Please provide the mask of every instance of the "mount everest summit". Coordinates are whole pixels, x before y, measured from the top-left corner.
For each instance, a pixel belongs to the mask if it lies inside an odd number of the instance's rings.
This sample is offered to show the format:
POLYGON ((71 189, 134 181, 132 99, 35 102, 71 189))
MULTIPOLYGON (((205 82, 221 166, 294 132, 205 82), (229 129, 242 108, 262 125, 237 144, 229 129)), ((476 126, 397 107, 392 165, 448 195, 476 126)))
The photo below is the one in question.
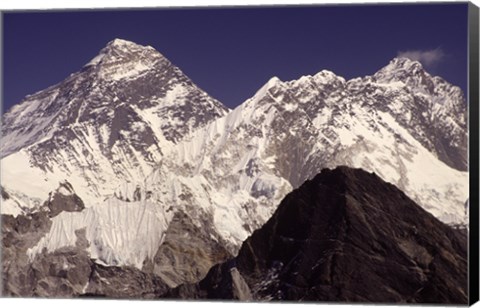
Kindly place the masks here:
POLYGON ((75 73, 59 84, 28 97, 4 115, 2 129, 2 163, 17 166, 10 178, 9 168, 4 168, 2 183, 8 183, 13 190, 19 190, 14 183, 25 172, 24 180, 28 175, 44 182, 28 188, 26 195, 32 199, 44 200, 45 189, 52 190, 58 185, 58 178, 68 179, 77 191, 81 191, 84 198, 98 198, 110 193, 123 181, 139 181, 146 177, 168 148, 193 130, 226 113, 226 108, 197 87, 177 68, 151 47, 144 47, 122 40, 113 40, 79 72, 75 73))
POLYGON ((27 97, 3 116, 1 151, 2 214, 17 217, 47 212, 49 225, 24 251, 26 263, 84 242, 82 249, 98 266, 127 266, 162 278, 170 287, 199 281, 210 267, 236 253, 244 240, 267 221, 287 194, 323 169, 344 165, 366 170, 395 185, 426 210, 448 225, 468 225, 465 204, 468 199, 467 108, 462 91, 441 78, 429 75, 418 62, 398 57, 371 76, 347 80, 328 71, 290 81, 272 78, 249 99, 231 111, 198 87, 174 65, 152 48, 116 38, 80 70, 56 85, 27 97), (181 252, 186 250, 171 243, 181 241, 181 234, 211 248, 203 257, 190 246, 193 257, 188 260, 181 252))

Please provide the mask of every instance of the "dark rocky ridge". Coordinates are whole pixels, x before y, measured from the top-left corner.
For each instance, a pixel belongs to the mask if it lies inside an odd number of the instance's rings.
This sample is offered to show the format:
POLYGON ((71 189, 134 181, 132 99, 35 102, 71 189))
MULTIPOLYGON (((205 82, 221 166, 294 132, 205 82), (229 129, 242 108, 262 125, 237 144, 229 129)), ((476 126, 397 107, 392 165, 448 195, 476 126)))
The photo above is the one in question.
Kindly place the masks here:
POLYGON ((442 223, 411 200, 400 190, 376 176, 359 169, 340 167, 334 170, 327 169, 291 193, 284 199, 271 219, 244 242, 236 258, 212 268, 204 280, 197 284, 183 285, 166 293, 165 297, 178 298, 199 298, 240 299, 238 287, 231 282, 231 271, 237 271, 247 284, 254 300, 323 301, 356 302, 466 304, 468 299, 467 278, 467 245, 464 237, 457 236, 456 231, 442 223))

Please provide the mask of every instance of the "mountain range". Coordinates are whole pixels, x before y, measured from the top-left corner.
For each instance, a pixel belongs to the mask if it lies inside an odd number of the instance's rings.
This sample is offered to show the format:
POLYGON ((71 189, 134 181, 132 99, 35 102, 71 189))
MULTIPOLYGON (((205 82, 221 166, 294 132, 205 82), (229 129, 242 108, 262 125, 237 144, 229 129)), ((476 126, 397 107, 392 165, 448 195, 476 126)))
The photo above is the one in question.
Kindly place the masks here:
MULTIPOLYGON (((287 195, 326 168, 333 169, 342 165, 365 170, 396 186, 425 210, 420 216, 433 215, 445 225, 464 228, 468 225, 468 146, 467 108, 462 91, 441 78, 432 76, 418 62, 398 57, 371 76, 347 80, 326 70, 288 82, 274 76, 249 99, 231 111, 197 86, 178 68, 156 50, 116 38, 79 71, 58 84, 27 97, 2 117, 1 167, 2 217, 8 217, 2 239, 11 237, 23 244, 13 249, 3 263, 8 294, 54 296, 63 294, 57 289, 41 289, 25 283, 18 291, 20 281, 29 279, 13 273, 21 268, 37 266, 39 272, 44 271, 38 262, 61 259, 68 267, 70 255, 74 255, 97 274, 119 279, 117 274, 129 271, 127 276, 150 281, 150 297, 184 284, 196 284, 216 264, 230 259, 242 251, 247 239, 256 230, 262 230, 287 195)), ((69 278, 64 295, 101 294, 102 279, 92 274, 73 283, 69 278)), ((109 296, 140 296, 141 288, 122 294, 112 289, 109 296)), ((52 288, 60 280, 49 277, 45 284, 52 288)), ((403 202, 393 202, 403 209, 403 202)))

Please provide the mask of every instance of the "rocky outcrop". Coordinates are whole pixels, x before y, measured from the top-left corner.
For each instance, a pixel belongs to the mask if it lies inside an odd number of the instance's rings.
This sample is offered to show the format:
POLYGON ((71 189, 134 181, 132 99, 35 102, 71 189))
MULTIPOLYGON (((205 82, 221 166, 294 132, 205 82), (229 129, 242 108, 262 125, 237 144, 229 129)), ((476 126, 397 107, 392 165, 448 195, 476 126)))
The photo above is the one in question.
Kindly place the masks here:
POLYGON ((80 229, 75 232, 76 238, 75 246, 64 247, 51 252, 45 251, 30 260, 27 255, 27 250, 35 245, 41 237, 50 229, 51 222, 46 211, 28 215, 29 216, 19 215, 15 217, 8 215, 2 215, 2 296, 17 297, 46 297, 67 298, 83 296, 118 298, 152 298, 166 292, 168 286, 161 278, 154 274, 145 272, 133 267, 126 267, 103 266, 96 263, 90 257, 85 248, 90 244, 86 238, 84 229, 80 229))
MULTIPOLYGON (((65 247, 54 252, 40 255, 33 260, 33 262, 26 267, 27 271, 31 272, 32 293, 26 296, 45 297, 58 297, 67 298, 79 296, 84 293, 85 288, 89 281, 90 274, 93 263, 85 251, 76 247, 65 247)), ((23 294, 18 295, 25 296, 23 294)))
POLYGON ((211 268, 207 275, 203 280, 196 284, 184 284, 165 293, 161 297, 168 298, 199 299, 230 299, 248 301, 253 299, 250 288, 235 266, 235 259, 232 259, 224 263, 218 264, 211 268))
POLYGON ((59 187, 54 191, 49 194, 49 198, 44 204, 50 211, 49 216, 54 217, 63 211, 72 212, 78 212, 82 211, 85 207, 84 203, 82 200, 75 192, 72 185, 67 181, 63 181, 65 182, 60 183, 59 187))
POLYGON ((0 190, 1 198, 5 200, 11 199, 10 198, 10 197, 8 193, 4 190, 2 186, 0 186, 0 190))
POLYGON ((214 267, 202 281, 195 285, 181 286, 165 295, 169 297, 180 298, 211 298, 232 299, 235 288, 228 278, 232 268, 236 269, 249 288, 255 300, 363 302, 466 304, 468 299, 467 278, 467 253, 465 237, 458 236, 456 231, 444 224, 424 210, 393 185, 385 182, 377 176, 358 169, 340 167, 334 170, 327 169, 291 193, 284 199, 271 219, 244 242, 237 257, 232 261, 214 267))
POLYGON ((42 236, 50 229, 51 223, 46 212, 39 212, 34 214, 24 215, 19 215, 15 217, 11 215, 1 215, 1 226, 2 244, 1 248, 2 258, 2 296, 34 296, 34 273, 30 266, 26 251, 35 245, 42 236))
POLYGON ((28 259, 27 250, 35 245, 38 241, 52 226, 47 212, 37 212, 32 214, 14 217, 10 215, 2 215, 2 296, 29 297, 72 297, 83 293, 85 286, 89 280, 90 269, 93 263, 84 249, 88 244, 85 239, 85 230, 80 230, 76 232, 77 239, 75 247, 65 247, 53 252, 45 252, 32 260, 28 259))
POLYGON ((165 237, 154 258, 153 263, 146 262, 143 269, 148 272, 152 272, 160 277, 171 287, 175 287, 183 283, 194 283, 204 278, 210 268, 214 265, 224 261, 232 257, 225 247, 216 240, 212 238, 208 230, 199 228, 195 225, 190 217, 182 211, 178 211, 174 215, 172 220, 165 234, 165 237))
POLYGON ((81 296, 88 297, 128 298, 133 299, 151 299, 161 294, 165 293, 168 288, 167 284, 159 277, 153 274, 144 272, 136 268, 124 266, 123 267, 109 266, 105 266, 93 263, 89 277, 89 281, 84 290, 86 292, 81 296))

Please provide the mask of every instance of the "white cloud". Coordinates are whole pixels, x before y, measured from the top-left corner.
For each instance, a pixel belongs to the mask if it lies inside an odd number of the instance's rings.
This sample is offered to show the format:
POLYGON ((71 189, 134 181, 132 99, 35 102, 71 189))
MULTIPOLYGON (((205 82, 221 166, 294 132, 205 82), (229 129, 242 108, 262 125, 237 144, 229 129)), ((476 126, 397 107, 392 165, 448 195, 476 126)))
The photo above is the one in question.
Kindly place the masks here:
POLYGON ((398 52, 397 56, 402 57, 421 62, 423 65, 428 66, 432 66, 435 64, 439 63, 445 56, 445 54, 442 49, 438 48, 431 50, 416 50, 402 51, 398 52))

